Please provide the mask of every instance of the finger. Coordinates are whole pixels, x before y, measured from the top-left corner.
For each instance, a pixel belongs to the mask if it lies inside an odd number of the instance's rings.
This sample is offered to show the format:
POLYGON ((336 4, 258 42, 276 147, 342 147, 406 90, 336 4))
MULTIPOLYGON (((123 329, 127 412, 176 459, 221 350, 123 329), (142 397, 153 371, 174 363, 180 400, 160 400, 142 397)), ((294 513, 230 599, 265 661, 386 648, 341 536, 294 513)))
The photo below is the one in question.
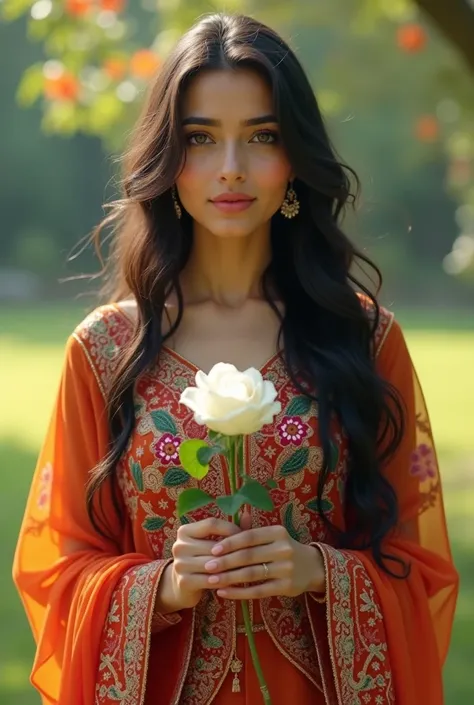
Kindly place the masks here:
POLYGON ((249 530, 252 526, 252 517, 250 513, 246 510, 244 510, 241 515, 240 518, 240 526, 241 530, 249 530))
POLYGON ((281 580, 271 580, 260 584, 246 587, 236 587, 230 586, 224 589, 217 589, 217 596, 227 599, 238 600, 245 600, 260 599, 273 596, 281 596, 285 595, 284 589, 286 584, 281 580))
POLYGON ((234 570, 209 576, 208 580, 209 586, 221 588, 244 583, 252 583, 275 579, 277 577, 274 573, 278 570, 276 564, 267 564, 267 571, 262 563, 254 565, 248 566, 234 570))
POLYGON ((175 571, 180 575, 193 574, 200 574, 203 576, 205 583, 205 587, 209 587, 207 583, 209 575, 205 568, 205 564, 209 559, 209 555, 205 556, 197 556, 199 557, 190 556, 176 557, 174 560, 175 571))
POLYGON ((195 539, 189 536, 179 540, 177 540, 173 546, 173 553, 174 557, 185 556, 206 556, 210 561, 212 548, 216 545, 216 541, 200 539, 195 539))
POLYGON ((218 556, 251 547, 268 544, 272 543, 283 538, 283 534, 287 535, 286 530, 281 526, 269 526, 265 527, 260 527, 246 530, 230 536, 218 542, 212 550, 212 554, 218 556))
POLYGON ((278 544, 273 543, 241 549, 223 556, 213 557, 211 548, 211 555, 205 565, 205 569, 211 573, 223 573, 240 568, 260 564, 274 562, 278 560, 286 560, 287 556, 285 552, 279 549, 278 544))
POLYGON ((178 537, 190 537, 199 539, 203 539, 211 535, 216 535, 224 537, 230 537, 241 532, 240 528, 236 525, 230 522, 213 517, 205 519, 180 526, 178 530, 178 537))

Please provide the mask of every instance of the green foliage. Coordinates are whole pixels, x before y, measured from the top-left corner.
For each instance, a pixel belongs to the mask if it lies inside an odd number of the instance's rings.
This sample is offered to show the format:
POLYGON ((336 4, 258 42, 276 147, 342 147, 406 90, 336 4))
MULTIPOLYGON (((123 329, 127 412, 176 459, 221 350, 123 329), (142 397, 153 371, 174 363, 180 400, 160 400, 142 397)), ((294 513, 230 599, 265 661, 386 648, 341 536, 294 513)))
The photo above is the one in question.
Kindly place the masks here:
POLYGON ((208 444, 204 441, 197 439, 193 439, 182 442, 179 448, 179 454, 180 460, 185 470, 194 478, 200 480, 204 478, 209 470, 209 464, 201 462, 198 455, 200 450, 209 448, 208 444))
POLYGON ((178 516, 182 516, 190 512, 212 503, 215 499, 213 497, 199 488, 188 488, 179 493, 177 504, 177 512, 178 516))

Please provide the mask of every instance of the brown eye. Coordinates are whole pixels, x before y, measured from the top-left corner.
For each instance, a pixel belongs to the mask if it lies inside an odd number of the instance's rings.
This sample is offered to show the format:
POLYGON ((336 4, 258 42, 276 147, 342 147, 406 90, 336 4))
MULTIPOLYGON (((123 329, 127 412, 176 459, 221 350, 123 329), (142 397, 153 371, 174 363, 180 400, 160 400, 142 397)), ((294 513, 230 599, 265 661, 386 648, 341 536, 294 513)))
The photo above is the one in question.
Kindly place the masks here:
POLYGON ((278 134, 273 131, 261 131, 255 135, 252 139, 252 141, 256 141, 257 143, 264 144, 272 144, 278 142, 278 134))
POLYGON ((209 137, 207 134, 203 133, 193 133, 189 135, 188 136, 188 141, 190 144, 197 145, 203 145, 208 143, 209 137))

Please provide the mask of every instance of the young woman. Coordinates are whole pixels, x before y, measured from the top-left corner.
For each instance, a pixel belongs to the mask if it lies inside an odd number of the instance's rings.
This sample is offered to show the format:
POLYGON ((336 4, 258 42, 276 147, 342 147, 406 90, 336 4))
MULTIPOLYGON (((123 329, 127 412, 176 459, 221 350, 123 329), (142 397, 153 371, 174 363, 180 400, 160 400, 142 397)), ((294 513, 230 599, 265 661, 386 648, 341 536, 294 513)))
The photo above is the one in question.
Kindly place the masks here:
MULTIPOLYGON (((345 205, 353 200, 347 169, 335 156, 311 87, 293 52, 272 30, 247 17, 218 15, 203 19, 183 37, 152 85, 126 160, 122 197, 105 223, 115 222, 109 302, 95 309, 70 336, 57 402, 36 471, 17 550, 14 573, 38 646, 31 680, 45 702, 66 705, 244 705, 257 705, 262 699, 242 625, 240 600, 251 599, 253 630, 274 705, 411 705, 443 703, 441 668, 447 652, 457 592, 457 579, 448 544, 439 476, 427 412, 400 326, 352 274, 354 263, 371 263, 353 247, 339 226, 345 205), (262 482, 274 478, 274 511, 245 513, 239 529, 224 515, 205 507, 180 521, 175 512, 179 490, 196 484, 180 467, 178 449, 184 438, 206 438, 206 430, 179 401, 181 391, 220 360, 257 370, 274 383, 283 409, 273 422, 245 441, 248 474, 262 482)), ((227 492, 225 468, 218 456, 200 486, 214 496, 227 492)))

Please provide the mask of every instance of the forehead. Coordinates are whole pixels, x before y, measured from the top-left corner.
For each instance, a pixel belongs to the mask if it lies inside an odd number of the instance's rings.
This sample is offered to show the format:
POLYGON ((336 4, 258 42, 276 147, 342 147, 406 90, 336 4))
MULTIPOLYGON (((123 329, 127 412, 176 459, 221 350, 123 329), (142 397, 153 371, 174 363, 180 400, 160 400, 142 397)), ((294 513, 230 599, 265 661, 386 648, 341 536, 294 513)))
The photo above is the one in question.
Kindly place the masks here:
POLYGON ((260 114, 272 113, 273 109, 273 98, 271 90, 268 84, 260 74, 250 69, 228 69, 215 71, 203 71, 194 78, 187 88, 183 98, 182 107, 183 119, 191 115, 195 116, 210 117, 223 120, 230 118, 241 121, 255 117, 260 114))

